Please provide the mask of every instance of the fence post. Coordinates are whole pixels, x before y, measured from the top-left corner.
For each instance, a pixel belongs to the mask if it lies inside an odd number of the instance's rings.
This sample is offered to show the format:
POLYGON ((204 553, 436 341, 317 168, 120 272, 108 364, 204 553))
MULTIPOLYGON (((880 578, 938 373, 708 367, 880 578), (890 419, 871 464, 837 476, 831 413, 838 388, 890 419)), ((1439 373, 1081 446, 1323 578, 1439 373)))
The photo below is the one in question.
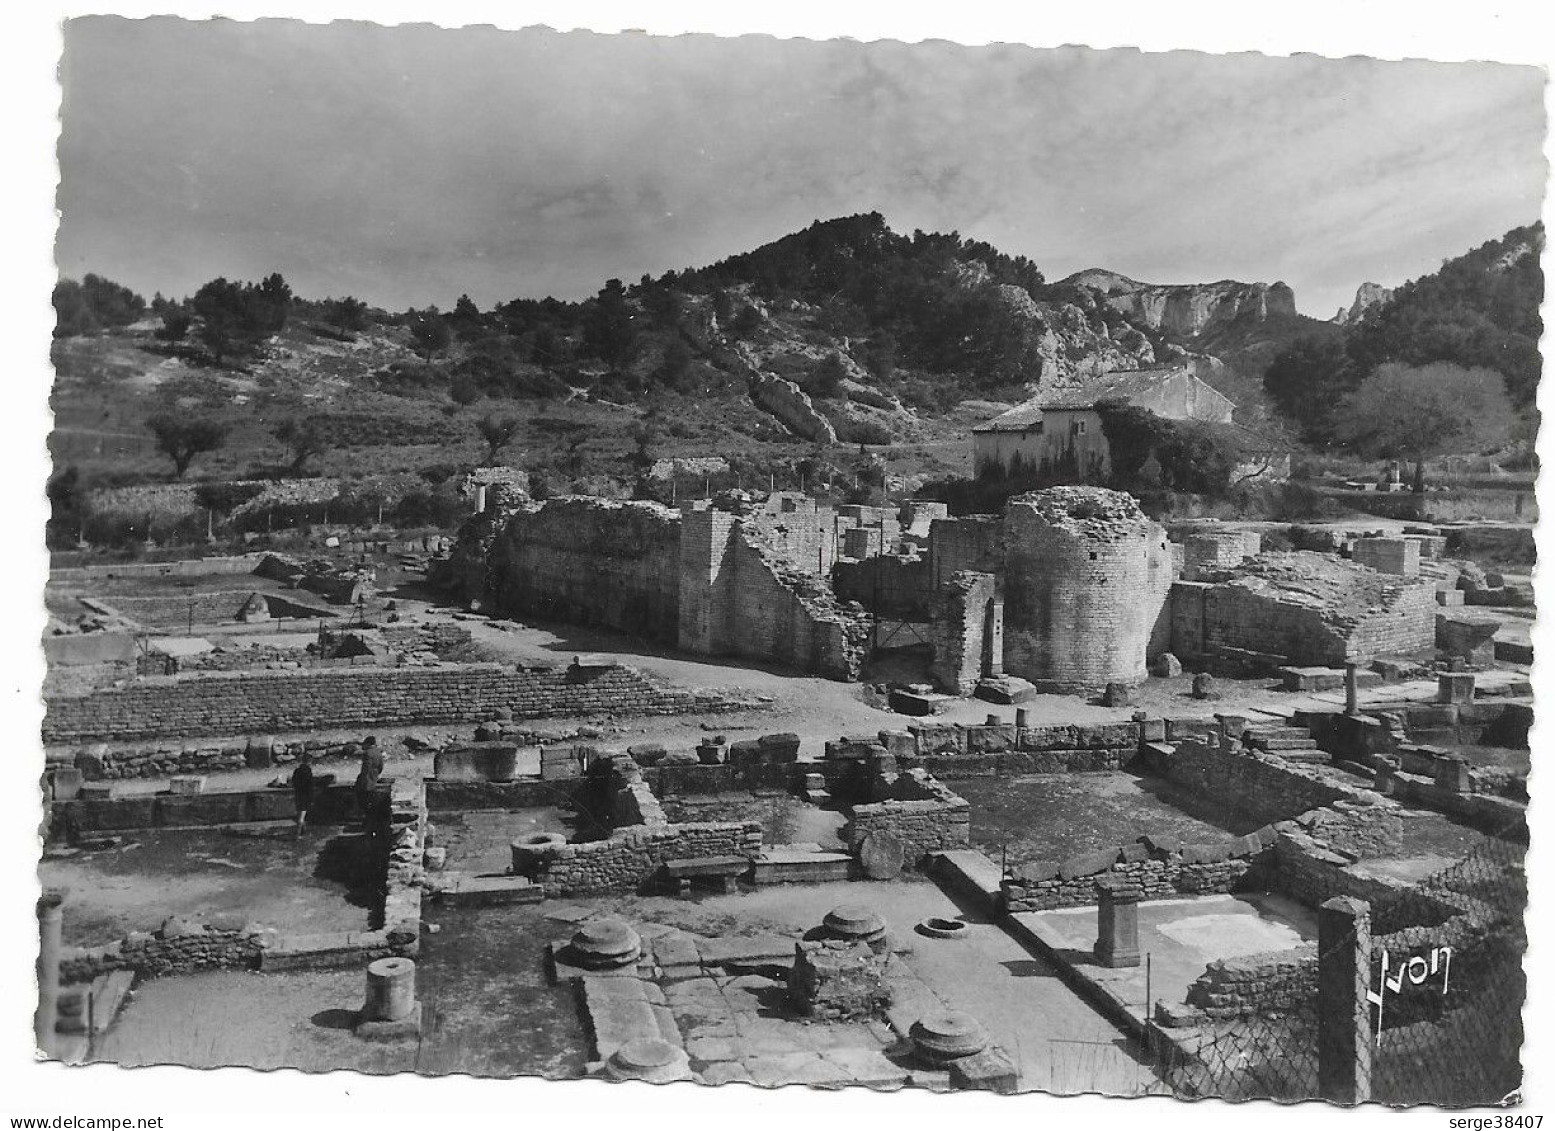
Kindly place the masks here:
POLYGON ((1349 1106, 1369 1101, 1371 1092, 1373 1046, 1367 990, 1370 975, 1371 923, 1369 904, 1342 895, 1325 901, 1318 910, 1318 1086, 1320 1098, 1349 1106))

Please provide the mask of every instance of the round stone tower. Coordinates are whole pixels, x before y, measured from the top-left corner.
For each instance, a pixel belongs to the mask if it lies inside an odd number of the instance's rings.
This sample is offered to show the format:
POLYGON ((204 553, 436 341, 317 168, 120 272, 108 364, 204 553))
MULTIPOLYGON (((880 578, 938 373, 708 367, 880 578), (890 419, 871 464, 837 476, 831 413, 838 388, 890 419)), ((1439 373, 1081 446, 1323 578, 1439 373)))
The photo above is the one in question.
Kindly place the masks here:
POLYGON ((1101 688, 1112 682, 1143 682, 1153 633, 1164 640, 1170 626, 1160 622, 1175 574, 1166 532, 1142 512, 1136 500, 1127 494, 1096 487, 1056 487, 1015 497, 1005 511, 1005 671, 1051 691, 1101 688))

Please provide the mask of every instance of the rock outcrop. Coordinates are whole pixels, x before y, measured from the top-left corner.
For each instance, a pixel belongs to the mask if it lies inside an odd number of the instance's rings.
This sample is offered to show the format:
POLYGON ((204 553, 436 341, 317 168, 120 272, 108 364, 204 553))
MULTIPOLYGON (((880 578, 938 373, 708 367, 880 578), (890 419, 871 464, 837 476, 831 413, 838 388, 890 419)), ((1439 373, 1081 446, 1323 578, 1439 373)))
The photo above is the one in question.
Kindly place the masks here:
POLYGON ((1339 325, 1348 325, 1357 322, 1371 309, 1385 304, 1393 298, 1394 290, 1371 282, 1366 282, 1361 284, 1349 309, 1340 308, 1331 321, 1339 325))
POLYGON ((1064 284, 1088 288, 1099 293, 1110 307, 1126 315, 1130 320, 1180 339, 1192 339, 1238 319, 1250 319, 1261 322, 1276 318, 1297 316, 1293 291, 1285 283, 1248 283, 1229 280, 1200 284, 1162 285, 1143 283, 1104 269, 1089 269, 1066 278, 1064 284))

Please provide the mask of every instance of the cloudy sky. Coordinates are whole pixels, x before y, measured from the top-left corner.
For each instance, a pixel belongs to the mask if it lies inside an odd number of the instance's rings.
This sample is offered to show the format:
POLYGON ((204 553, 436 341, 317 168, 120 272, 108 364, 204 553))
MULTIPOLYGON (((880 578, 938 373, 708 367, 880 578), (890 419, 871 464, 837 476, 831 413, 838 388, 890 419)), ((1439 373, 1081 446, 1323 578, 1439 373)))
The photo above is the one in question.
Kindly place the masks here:
POLYGON ((302 295, 353 294, 392 309, 451 302, 466 291, 483 307, 515 296, 585 297, 605 280, 712 262, 823 218, 877 209, 897 231, 954 229, 1034 259, 1051 279, 1099 265, 1148 281, 1286 280, 1304 312, 1327 318, 1364 280, 1395 284, 1539 215, 1545 177, 1543 71, 1518 66, 1029 48, 507 31, 89 17, 67 24, 63 57, 59 261, 66 275, 97 271, 145 293, 188 294, 214 275, 249 279, 279 269, 302 295))

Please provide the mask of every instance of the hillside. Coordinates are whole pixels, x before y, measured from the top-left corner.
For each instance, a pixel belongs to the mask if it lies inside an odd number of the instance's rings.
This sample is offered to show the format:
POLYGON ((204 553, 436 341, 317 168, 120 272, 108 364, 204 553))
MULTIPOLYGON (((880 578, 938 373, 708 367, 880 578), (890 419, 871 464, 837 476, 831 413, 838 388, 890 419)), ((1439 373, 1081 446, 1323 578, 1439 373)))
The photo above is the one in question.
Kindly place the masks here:
POLYGON ((1330 409, 1382 366, 1392 362, 1416 368, 1443 362, 1467 370, 1488 369, 1500 375, 1511 402, 1522 416, 1521 431, 1531 437, 1534 424, 1534 401, 1542 365, 1538 345, 1543 326, 1539 311, 1543 296, 1543 277, 1539 259, 1543 244, 1543 227, 1539 224, 1516 229, 1473 250, 1444 262, 1439 270, 1406 283, 1392 291, 1362 286, 1355 305, 1341 320, 1287 342, 1265 369, 1264 384, 1272 399, 1317 443, 1327 442, 1335 425, 1330 409))
POLYGON ((1049 284, 1036 264, 953 232, 897 234, 875 213, 826 221, 709 266, 626 284, 612 279, 586 302, 516 299, 483 312, 464 296, 449 310, 372 311, 352 298, 296 298, 277 274, 256 285, 214 280, 189 300, 144 299, 96 275, 59 284, 52 456, 76 490, 169 481, 173 470, 146 426, 158 414, 221 420, 229 431, 189 466, 190 481, 210 482, 306 475, 425 484, 408 516, 459 507, 452 489, 462 471, 494 457, 478 433, 481 420, 512 423, 494 458, 528 468, 539 491, 658 492, 741 485, 828 487, 840 497, 861 497, 967 471, 969 428, 1040 389, 1079 383, 1098 373, 1184 361, 1238 404, 1238 420, 1255 424, 1276 412, 1263 380, 1272 360, 1300 346, 1321 363, 1324 349, 1383 356, 1488 350, 1524 381, 1537 330, 1537 229, 1525 229, 1456 260, 1340 325, 1302 317, 1284 283, 1147 284, 1098 267, 1049 284), (701 458, 684 483, 644 478, 650 466, 701 458), (301 451, 276 435, 290 421, 308 421, 315 442, 301 451))

